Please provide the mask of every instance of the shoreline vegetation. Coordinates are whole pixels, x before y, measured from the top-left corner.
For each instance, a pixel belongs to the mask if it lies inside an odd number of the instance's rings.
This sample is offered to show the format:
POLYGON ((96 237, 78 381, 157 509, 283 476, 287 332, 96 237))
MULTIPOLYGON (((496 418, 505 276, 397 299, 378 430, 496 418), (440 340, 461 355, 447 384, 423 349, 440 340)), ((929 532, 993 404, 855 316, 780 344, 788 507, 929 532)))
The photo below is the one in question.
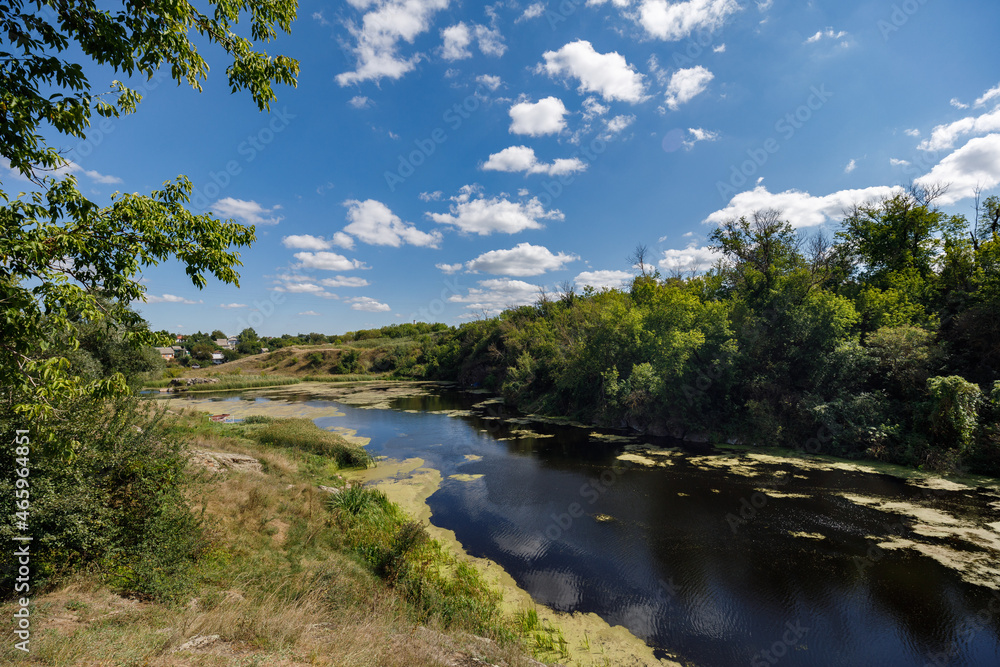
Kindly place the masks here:
MULTIPOLYGON (((146 442, 187 442, 191 452, 176 446, 167 464, 189 481, 175 484, 183 492, 160 510, 180 510, 197 525, 170 520, 154 535, 159 558, 144 544, 130 551, 111 545, 101 557, 65 549, 58 555, 78 562, 73 571, 60 571, 60 561, 53 552, 49 570, 36 573, 31 657, 35 664, 70 665, 95 663, 168 665, 245 663, 355 665, 438 665, 475 659, 513 667, 539 664, 530 657, 532 647, 540 657, 557 660, 568 656, 558 628, 540 625, 533 609, 514 613, 500 607, 500 597, 475 568, 454 556, 380 491, 347 482, 350 471, 367 469, 372 459, 358 442, 318 428, 309 419, 250 417, 240 424, 213 424, 197 411, 153 415, 148 406, 135 408, 148 414, 140 432, 129 428, 124 438, 140 437, 146 442)), ((14 661, 20 655, 11 645, 0 648, 0 662, 14 661)), ((41 507, 35 522, 51 520, 41 507)), ((13 610, 13 600, 0 607, 3 614, 13 610)))

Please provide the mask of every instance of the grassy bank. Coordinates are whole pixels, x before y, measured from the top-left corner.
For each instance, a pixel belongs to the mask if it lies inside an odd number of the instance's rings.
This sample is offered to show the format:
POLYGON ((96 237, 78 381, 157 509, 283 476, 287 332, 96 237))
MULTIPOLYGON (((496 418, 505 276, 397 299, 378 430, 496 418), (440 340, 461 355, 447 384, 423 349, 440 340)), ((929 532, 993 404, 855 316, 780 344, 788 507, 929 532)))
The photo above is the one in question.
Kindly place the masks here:
MULTIPOLYGON (((31 663, 57 665, 101 664, 200 665, 234 664, 399 665, 496 664, 533 665, 520 635, 522 625, 501 613, 497 594, 488 588, 475 570, 458 562, 378 491, 348 487, 337 495, 320 489, 344 487, 339 473, 346 467, 367 466, 371 460, 361 448, 302 419, 252 418, 241 424, 217 424, 194 412, 167 416, 175 420, 164 428, 169 437, 188 441, 192 456, 185 493, 195 516, 200 517, 204 546, 187 571, 183 582, 166 592, 124 596, 112 573, 98 565, 57 582, 32 598, 31 663)), ((24 661, 25 656, 8 643, 0 648, 0 662, 24 661)), ((9 618, 14 608, 7 603, 0 612, 9 618)))

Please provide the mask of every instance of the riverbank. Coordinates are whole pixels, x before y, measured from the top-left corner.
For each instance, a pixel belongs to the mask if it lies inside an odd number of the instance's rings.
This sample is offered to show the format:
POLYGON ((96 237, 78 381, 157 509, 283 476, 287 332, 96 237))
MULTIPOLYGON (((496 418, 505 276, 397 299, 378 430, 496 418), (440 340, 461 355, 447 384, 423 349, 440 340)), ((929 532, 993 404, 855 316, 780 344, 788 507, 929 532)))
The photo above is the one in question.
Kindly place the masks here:
MULTIPOLYGON (((90 664, 205 665, 239 664, 360 666, 381 665, 395 667, 485 664, 527 667, 538 664, 518 636, 516 619, 490 613, 491 594, 475 577, 465 581, 453 600, 418 600, 372 571, 345 537, 345 525, 328 501, 345 485, 343 465, 359 465, 366 458, 358 443, 299 420, 222 424, 209 422, 201 411, 172 409, 172 435, 190 442, 188 501, 204 523, 206 547, 185 575, 187 580, 173 599, 127 598, 118 595, 100 566, 66 579, 32 599, 30 658, 32 664, 76 666, 90 664), (473 610, 463 618, 479 619, 475 627, 449 616, 448 602, 473 610), (269 436, 275 427, 285 434, 279 441, 269 436)), ((0 651, 0 662, 24 661, 21 652, 6 644, 0 651)), ((448 574, 427 579, 428 588, 449 584, 448 574)), ((385 537, 373 526, 360 538, 379 541, 385 537)), ((433 567, 448 571, 450 560, 443 554, 433 567)), ((14 607, 7 603, 0 610, 9 619, 14 607)))

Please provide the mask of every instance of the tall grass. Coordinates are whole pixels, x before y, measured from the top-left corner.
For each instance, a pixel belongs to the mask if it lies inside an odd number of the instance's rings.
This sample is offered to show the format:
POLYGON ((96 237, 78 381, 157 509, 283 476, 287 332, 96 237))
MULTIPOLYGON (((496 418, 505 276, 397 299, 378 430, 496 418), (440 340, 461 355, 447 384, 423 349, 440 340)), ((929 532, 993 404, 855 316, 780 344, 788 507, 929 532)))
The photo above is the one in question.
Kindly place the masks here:
MULTIPOLYGON (((189 386, 182 385, 178 390, 195 392, 200 391, 222 391, 255 388, 262 388, 297 384, 301 382, 299 378, 287 376, 241 376, 231 375, 218 378, 218 383, 197 384, 189 386)), ((143 383, 143 389, 155 389, 169 387, 173 379, 162 379, 143 383)))
POLYGON ((339 467, 368 467, 372 462, 371 455, 363 449, 350 443, 338 434, 323 430, 314 424, 311 420, 303 418, 271 419, 264 417, 256 417, 249 423, 261 427, 246 430, 247 435, 263 445, 294 448, 309 453, 332 458, 339 467))

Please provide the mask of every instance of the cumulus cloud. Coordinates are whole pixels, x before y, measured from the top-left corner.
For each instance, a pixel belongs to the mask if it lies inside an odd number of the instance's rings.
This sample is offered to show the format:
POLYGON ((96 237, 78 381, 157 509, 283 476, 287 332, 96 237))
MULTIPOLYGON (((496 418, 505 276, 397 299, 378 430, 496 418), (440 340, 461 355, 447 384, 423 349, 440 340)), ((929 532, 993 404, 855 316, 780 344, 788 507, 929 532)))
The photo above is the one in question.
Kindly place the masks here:
POLYGON ((620 289, 624 287, 627 282, 632 280, 633 276, 631 273, 625 271, 609 270, 581 272, 572 281, 578 286, 589 286, 599 291, 603 289, 620 289))
POLYGON ((443 42, 441 49, 441 56, 444 60, 451 61, 469 58, 473 55, 468 48, 472 41, 472 34, 469 28, 463 21, 440 31, 443 42))
POLYGON ((329 292, 320 285, 308 278, 299 276, 283 276, 275 281, 275 285, 272 289, 277 292, 295 294, 304 294, 329 299, 335 299, 339 298, 336 294, 329 292))
POLYGON ((927 174, 917 179, 916 184, 921 186, 948 185, 948 190, 936 201, 943 205, 949 205, 974 196, 977 186, 987 191, 1000 183, 1000 134, 991 134, 985 137, 981 137, 970 140, 966 145, 947 156, 927 174))
POLYGON ((434 266, 443 272, 450 275, 462 270, 465 264, 459 263, 451 264, 443 263, 439 263, 434 266))
POLYGON ((629 64, 624 57, 616 52, 602 54, 597 52, 589 41, 579 40, 563 45, 558 51, 548 51, 543 54, 545 62, 538 68, 552 77, 573 78, 581 81, 578 90, 582 93, 597 93, 607 101, 617 100, 635 103, 645 99, 645 86, 642 75, 629 64))
POLYGON ((550 96, 533 103, 527 101, 518 103, 512 106, 509 111, 512 121, 509 131, 512 133, 533 136, 539 136, 560 133, 566 126, 565 116, 568 112, 560 99, 550 96))
POLYGON ((688 137, 683 142, 684 147, 688 150, 693 149, 696 144, 703 141, 708 142, 713 142, 719 139, 719 132, 706 130, 702 128, 688 128, 688 137))
POLYGON ((247 304, 233 303, 227 304, 220 304, 219 308, 228 309, 237 309, 244 308, 248 307, 247 304))
POLYGON ((666 93, 666 102, 668 107, 673 110, 677 110, 681 104, 686 103, 704 91, 714 78, 714 74, 704 67, 699 65, 692 68, 680 69, 671 76, 666 93))
POLYGON ((297 268, 337 271, 345 271, 366 268, 363 263, 357 260, 352 260, 338 254, 330 252, 302 252, 294 254, 294 258, 300 262, 297 268))
POLYGON ((764 185, 758 185, 755 189, 735 195, 726 207, 709 215, 705 220, 706 223, 719 224, 731 219, 752 215, 755 211, 773 209, 780 211, 783 218, 797 228, 817 226, 842 217, 845 211, 858 204, 878 198, 891 196, 903 191, 901 187, 877 186, 861 189, 844 190, 824 196, 814 196, 802 191, 790 190, 779 193, 770 193, 764 185))
POLYGON ((381 202, 369 199, 363 202, 356 200, 348 200, 343 203, 348 208, 347 217, 350 222, 343 230, 343 232, 371 245, 385 245, 395 247, 407 244, 428 247, 437 247, 442 238, 440 232, 434 231, 429 233, 421 231, 409 223, 403 221, 381 202))
POLYGON ((333 243, 323 238, 311 235, 290 235, 282 238, 282 243, 285 247, 289 248, 311 250, 325 250, 331 248, 333 243))
POLYGON ((389 305, 378 301, 369 297, 357 297, 346 300, 351 304, 351 309, 359 311, 370 312, 386 312, 391 310, 389 305))
POLYGON ((620 133, 626 129, 635 121, 636 117, 635 115, 618 115, 606 121, 605 126, 605 139, 620 133))
POLYGON ((466 294, 457 294, 448 298, 449 302, 463 304, 466 309, 475 313, 481 312, 491 315, 497 314, 506 308, 529 304, 536 302, 539 296, 539 286, 522 281, 503 278, 478 281, 479 288, 470 288, 466 294))
POLYGON ((502 81, 499 76, 483 74, 476 77, 477 84, 478 83, 492 92, 494 92, 502 85, 502 81))
POLYGON ((282 207, 277 205, 269 209, 262 206, 255 201, 248 201, 228 197, 216 201, 211 208, 217 214, 226 218, 233 218, 245 224, 258 225, 276 225, 284 218, 273 214, 282 207))
POLYGON ((488 198, 482 195, 475 186, 465 186, 459 195, 453 198, 449 213, 427 213, 435 223, 450 225, 463 232, 484 235, 500 232, 511 234, 528 229, 539 229, 543 227, 541 220, 561 220, 565 217, 562 212, 556 209, 546 210, 544 205, 535 197, 526 201, 511 201, 503 197, 488 198))
POLYGON ((307 311, 299 312, 298 315, 303 316, 320 316, 320 313, 319 313, 315 311, 309 310, 307 311))
POLYGON ((172 303, 190 305, 203 303, 202 300, 195 301, 182 297, 170 294, 164 294, 159 296, 147 294, 143 297, 147 303, 172 303))
POLYGON ((562 253, 554 254, 543 246, 537 246, 526 243, 521 243, 511 249, 489 251, 466 263, 467 270, 516 277, 526 277, 540 275, 549 271, 561 269, 565 264, 580 259, 575 255, 562 253))
POLYGON ((522 145, 509 147, 497 153, 490 155, 488 160, 482 165, 482 169, 488 171, 515 172, 524 172, 528 174, 544 174, 555 176, 585 171, 588 165, 578 158, 559 158, 548 164, 539 162, 533 149, 522 145))
POLYGON ((356 60, 355 70, 336 75, 336 80, 342 87, 369 80, 377 81, 383 78, 398 79, 413 70, 420 56, 401 57, 398 52, 399 42, 413 43, 416 37, 429 29, 434 14, 448 7, 450 0, 351 0, 350 4, 360 10, 367 10, 361 19, 360 25, 352 21, 347 26, 355 42, 352 50, 356 60))
POLYGON ((930 138, 923 141, 918 145, 918 149, 926 151, 938 151, 951 149, 959 139, 967 135, 980 135, 1000 130, 1000 104, 992 111, 977 117, 967 117, 951 123, 935 127, 930 138))
POLYGON ((855 159, 851 159, 845 167, 844 172, 848 174, 852 173, 857 168, 857 163, 855 159))
POLYGON ((659 268, 669 272, 682 272, 686 271, 697 272, 705 271, 713 265, 722 256, 706 246, 698 247, 694 243, 683 249, 669 249, 662 252, 663 256, 658 262, 659 268))
POLYGON ((904 159, 890 158, 890 164, 893 166, 908 166, 912 163, 904 159))
POLYGON ((735 0, 691 0, 684 2, 669 2, 665 0, 641 0, 638 16, 639 23, 651 36, 668 41, 679 41, 699 30, 715 30, 722 26, 726 18, 741 8, 735 0))
POLYGON ((475 35, 480 51, 487 56, 501 57, 506 51, 507 47, 503 40, 503 37, 498 29, 476 24, 475 29, 475 35))
POLYGON ((348 104, 356 109, 363 109, 369 107, 371 103, 371 101, 368 97, 364 96, 353 96, 348 102, 348 104))
POLYGON ((536 2, 526 7, 521 16, 514 22, 520 22, 536 18, 542 15, 545 11, 545 4, 542 2, 536 2))

